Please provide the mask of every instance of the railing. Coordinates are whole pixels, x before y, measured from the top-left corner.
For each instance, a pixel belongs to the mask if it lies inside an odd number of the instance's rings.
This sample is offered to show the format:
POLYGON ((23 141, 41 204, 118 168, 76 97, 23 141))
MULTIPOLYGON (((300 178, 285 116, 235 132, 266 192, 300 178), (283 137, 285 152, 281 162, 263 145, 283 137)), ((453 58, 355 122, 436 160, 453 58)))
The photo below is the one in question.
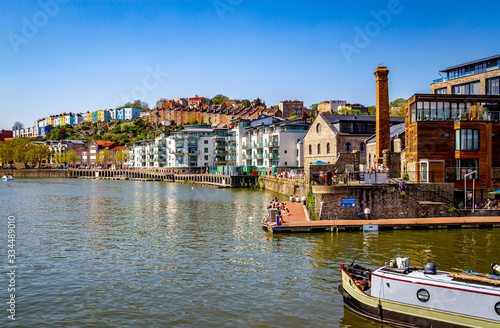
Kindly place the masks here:
POLYGON ((472 75, 483 73, 489 71, 495 70, 500 68, 500 65, 496 65, 498 66, 493 66, 485 69, 481 69, 476 71, 471 71, 446 77, 432 80, 434 81, 432 82, 435 83, 447 81, 454 79, 460 78, 472 75))
POLYGON ((200 153, 199 150, 194 150, 190 149, 188 152, 188 154, 194 154, 198 155, 200 153))
POLYGON ((166 154, 166 151, 155 151, 154 153, 155 155, 162 154, 166 154))
POLYGON ((269 156, 269 158, 279 158, 279 153, 270 153, 269 156))
POLYGON ((155 161, 162 162, 166 162, 166 158, 157 158, 157 160, 155 161))
POLYGON ((229 141, 235 141, 236 140, 236 136, 228 136, 226 139, 229 141))
POLYGON ((229 146, 228 149, 231 150, 236 150, 237 148, 237 146, 229 146))
POLYGON ((256 154, 256 158, 258 159, 262 159, 263 158, 263 154, 256 154))
POLYGON ((217 154, 225 154, 228 153, 224 150, 215 150, 214 153, 217 154))
POLYGON ((181 149, 176 149, 174 153, 177 154, 187 154, 187 150, 181 149))
POLYGON ((185 137, 188 139, 198 139, 199 137, 199 135, 197 134, 190 134, 185 137))
MULTIPOLYGON (((473 168, 475 167, 470 168, 462 167, 463 168, 457 167, 447 167, 445 171, 445 178, 447 182, 451 182, 459 180, 463 180, 465 179, 465 175, 479 170, 479 168, 473 168)), ((476 173, 476 174, 468 176, 467 179, 468 180, 478 179, 478 173, 476 173)))
POLYGON ((188 147, 198 147, 198 142, 194 141, 193 143, 193 141, 189 141, 188 143, 188 147))
POLYGON ((263 147, 263 143, 258 143, 256 147, 257 148, 262 148, 263 147))
POLYGON ((279 141, 272 141, 274 142, 269 142, 269 147, 279 147, 279 141))
POLYGON ((156 144, 155 147, 166 147, 166 144, 162 143, 158 143, 160 144, 156 144))
POLYGON ((184 146, 184 142, 182 141, 180 142, 176 142, 175 145, 177 148, 180 148, 184 146))

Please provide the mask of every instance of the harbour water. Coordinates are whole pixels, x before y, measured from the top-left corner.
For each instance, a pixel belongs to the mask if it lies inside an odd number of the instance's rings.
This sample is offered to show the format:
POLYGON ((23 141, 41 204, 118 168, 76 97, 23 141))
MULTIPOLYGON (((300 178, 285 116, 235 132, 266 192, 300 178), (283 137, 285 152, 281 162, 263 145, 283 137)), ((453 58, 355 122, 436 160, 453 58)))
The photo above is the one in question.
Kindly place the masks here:
POLYGON ((110 181, 71 179, 17 179, 11 182, 0 183, 1 233, 2 276, 5 277, 7 262, 7 216, 16 216, 16 322, 7 319, 7 279, 0 279, 1 312, 0 326, 25 327, 320 327, 382 327, 377 323, 361 318, 344 308, 337 286, 340 282, 339 263, 351 262, 357 256, 357 262, 374 268, 395 256, 409 256, 413 266, 433 262, 442 270, 456 268, 486 272, 491 262, 499 262, 499 229, 385 231, 377 233, 332 233, 273 235, 262 230, 259 223, 264 213, 264 208, 275 194, 255 190, 225 189, 159 182, 110 181))

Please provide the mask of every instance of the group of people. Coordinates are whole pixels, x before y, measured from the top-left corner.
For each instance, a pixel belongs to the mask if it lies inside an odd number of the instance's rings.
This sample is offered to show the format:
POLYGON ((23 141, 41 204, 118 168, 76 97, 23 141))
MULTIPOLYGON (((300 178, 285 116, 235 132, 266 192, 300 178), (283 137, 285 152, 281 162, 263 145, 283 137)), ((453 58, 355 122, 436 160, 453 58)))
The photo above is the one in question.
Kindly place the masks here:
POLYGON ((489 199, 485 202, 477 203, 475 205, 475 209, 500 209, 500 202, 499 200, 495 201, 489 199))
POLYGON ((367 171, 368 174, 379 173, 389 173, 389 168, 384 166, 383 164, 381 164, 371 167, 368 168, 367 171))
POLYGON ((267 208, 267 209, 271 209, 274 208, 278 210, 279 220, 280 223, 284 223, 283 215, 284 216, 290 215, 289 214, 289 210, 286 206, 286 203, 278 201, 277 197, 275 197, 270 203, 267 208))
POLYGON ((305 177, 305 173, 298 174, 293 170, 289 170, 291 171, 287 171, 279 172, 281 173, 275 172, 274 175, 275 177, 284 178, 301 178, 305 177))

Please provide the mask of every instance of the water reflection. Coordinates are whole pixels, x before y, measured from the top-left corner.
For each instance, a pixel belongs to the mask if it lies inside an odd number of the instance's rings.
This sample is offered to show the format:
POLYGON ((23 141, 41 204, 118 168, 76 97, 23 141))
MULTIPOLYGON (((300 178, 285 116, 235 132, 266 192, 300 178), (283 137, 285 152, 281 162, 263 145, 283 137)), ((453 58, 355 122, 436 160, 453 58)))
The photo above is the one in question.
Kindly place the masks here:
POLYGON ((65 179, 41 180, 16 179, 13 184, 0 184, 0 200, 4 214, 17 216, 19 224, 19 256, 21 267, 19 301, 23 303, 22 326, 61 326, 65 325, 102 327, 131 325, 135 326, 272 327, 304 326, 381 327, 377 323, 360 318, 343 307, 342 299, 336 289, 340 281, 339 263, 349 263, 357 256, 357 262, 376 268, 395 256, 409 256, 412 264, 421 266, 431 261, 444 271, 455 267, 486 272, 491 262, 499 260, 496 250, 499 240, 497 230, 381 231, 377 233, 333 233, 273 235, 262 230, 259 223, 266 205, 274 195, 256 190, 231 190, 178 184, 65 179))

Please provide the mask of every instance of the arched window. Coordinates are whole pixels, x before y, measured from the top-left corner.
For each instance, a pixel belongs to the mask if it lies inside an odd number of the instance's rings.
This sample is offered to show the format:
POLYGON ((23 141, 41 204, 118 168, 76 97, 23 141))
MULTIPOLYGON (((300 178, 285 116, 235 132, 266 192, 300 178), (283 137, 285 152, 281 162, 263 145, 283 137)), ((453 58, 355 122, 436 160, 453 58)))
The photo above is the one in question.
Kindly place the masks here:
POLYGON ((350 143, 346 143, 346 152, 349 153, 352 151, 352 148, 350 143))
POLYGON ((366 144, 362 143, 360 145, 360 152, 361 154, 365 154, 365 145, 366 144))
POLYGON ((327 154, 330 154, 330 143, 327 143, 327 154))
POLYGON ((309 145, 309 155, 312 155, 312 147, 313 146, 309 145))
POLYGON ((317 153, 318 155, 321 154, 321 147, 319 143, 317 146, 317 153))
POLYGON ((316 128, 318 136, 321 132, 321 124, 318 123, 316 128))

